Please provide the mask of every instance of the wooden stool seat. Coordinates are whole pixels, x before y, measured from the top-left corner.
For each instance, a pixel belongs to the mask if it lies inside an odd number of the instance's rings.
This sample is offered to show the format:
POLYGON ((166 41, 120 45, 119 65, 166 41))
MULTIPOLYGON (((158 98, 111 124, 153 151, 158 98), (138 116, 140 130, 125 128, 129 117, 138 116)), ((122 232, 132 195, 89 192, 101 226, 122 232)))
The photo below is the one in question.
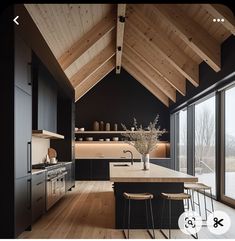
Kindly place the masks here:
POLYGON ((162 198, 170 200, 179 200, 190 199, 191 197, 191 195, 190 194, 182 193, 161 193, 162 198))
POLYGON ((211 189, 211 187, 206 185, 202 183, 185 183, 184 186, 185 189, 200 190, 207 190, 211 189))
POLYGON ((153 199, 153 194, 149 193, 128 193, 124 192, 123 195, 126 199, 137 200, 146 200, 153 199))

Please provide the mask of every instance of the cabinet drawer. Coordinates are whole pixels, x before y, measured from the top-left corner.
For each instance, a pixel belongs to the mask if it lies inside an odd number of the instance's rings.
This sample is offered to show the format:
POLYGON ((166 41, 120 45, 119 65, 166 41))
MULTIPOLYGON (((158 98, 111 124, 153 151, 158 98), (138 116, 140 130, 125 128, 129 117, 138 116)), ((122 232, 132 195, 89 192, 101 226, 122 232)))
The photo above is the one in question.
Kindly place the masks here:
POLYGON ((45 197, 41 197, 43 196, 40 197, 33 201, 32 212, 32 220, 35 221, 45 212, 45 197))
POLYGON ((34 173, 32 176, 32 185, 38 185, 42 182, 45 182, 45 170, 44 172, 34 173))
POLYGON ((32 198, 33 202, 39 198, 42 197, 45 199, 46 192, 45 181, 41 182, 39 182, 39 183, 32 186, 32 198))

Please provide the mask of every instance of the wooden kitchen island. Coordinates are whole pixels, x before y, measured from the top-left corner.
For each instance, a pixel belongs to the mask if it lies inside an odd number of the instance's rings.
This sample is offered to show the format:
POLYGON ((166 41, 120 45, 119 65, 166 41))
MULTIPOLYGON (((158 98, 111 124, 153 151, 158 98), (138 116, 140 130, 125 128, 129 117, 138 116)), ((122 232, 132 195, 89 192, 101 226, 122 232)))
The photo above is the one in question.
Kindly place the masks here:
MULTIPOLYGON (((109 164, 110 172, 110 181, 114 183, 115 207, 115 225, 117 229, 122 229, 124 210, 124 201, 123 192, 138 193, 148 192, 154 194, 154 199, 152 200, 155 228, 159 228, 163 201, 160 196, 161 192, 172 193, 177 193, 184 192, 184 182, 197 182, 199 178, 189 175, 150 163, 150 168, 147 172, 142 170, 142 163, 135 163, 133 165, 125 163, 115 163, 113 162, 109 164)), ((131 222, 130 229, 146 228, 145 206, 144 201, 131 201, 131 222)), ((184 210, 182 201, 174 201, 172 204, 172 228, 178 228, 178 218, 184 210)), ((164 228, 168 228, 168 206, 166 204, 162 227, 164 228)))

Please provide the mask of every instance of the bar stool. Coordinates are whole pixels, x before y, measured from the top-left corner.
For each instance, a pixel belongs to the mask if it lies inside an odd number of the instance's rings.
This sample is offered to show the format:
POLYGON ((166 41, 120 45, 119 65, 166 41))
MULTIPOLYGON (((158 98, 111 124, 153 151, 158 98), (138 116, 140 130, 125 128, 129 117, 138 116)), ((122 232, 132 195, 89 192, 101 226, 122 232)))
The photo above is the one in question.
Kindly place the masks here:
MULTIPOLYGON (((205 219, 202 219, 202 221, 207 221, 207 212, 211 213, 214 212, 214 208, 212 194, 212 189, 211 187, 206 185, 202 183, 185 183, 184 185, 184 189, 187 191, 188 195, 190 191, 191 193, 191 197, 193 205, 193 209, 195 210, 195 203, 198 207, 200 216, 202 216, 201 212, 201 208, 199 196, 199 192, 201 192, 204 197, 204 201, 205 219), (206 203, 206 190, 209 190, 209 193, 210 197, 209 197, 211 201, 211 210, 208 209, 206 203), (196 191, 197 195, 197 203, 194 199, 194 191, 196 191)), ((189 209, 189 206, 188 207, 189 209)))
POLYGON ((155 239, 154 225, 154 221, 152 208, 152 204, 151 200, 154 198, 153 194, 149 193, 128 193, 124 192, 123 195, 125 199, 124 211, 123 222, 123 229, 124 237, 127 238, 129 239, 130 220, 131 208, 131 200, 141 201, 145 201, 146 223, 147 223, 147 231, 149 234, 151 238, 155 239), (124 231, 125 226, 126 208, 126 203, 128 200, 128 233, 127 237, 126 236, 125 229, 124 231), (150 216, 151 216, 152 229, 153 235, 149 230, 148 211, 148 210, 147 206, 147 201, 149 201, 150 216))
MULTIPOLYGON (((171 202, 174 201, 179 201, 190 200, 192 203, 191 196, 192 195, 185 193, 161 193, 161 197, 163 198, 163 205, 161 218, 160 231, 166 239, 171 239, 171 202), (163 216, 165 207, 165 200, 168 200, 169 204, 169 227, 168 232, 169 232, 168 236, 163 232, 162 227, 163 216)), ((196 239, 198 238, 197 233, 195 237, 193 234, 190 235, 196 239)))

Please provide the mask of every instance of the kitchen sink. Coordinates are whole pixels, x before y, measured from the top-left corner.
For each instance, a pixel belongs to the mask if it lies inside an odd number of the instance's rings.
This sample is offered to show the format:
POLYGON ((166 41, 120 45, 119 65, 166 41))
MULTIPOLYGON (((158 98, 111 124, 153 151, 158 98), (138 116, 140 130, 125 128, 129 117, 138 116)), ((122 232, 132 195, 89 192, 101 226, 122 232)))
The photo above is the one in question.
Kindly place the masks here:
POLYGON ((121 167, 126 167, 130 165, 128 164, 115 164, 112 166, 121 167))

